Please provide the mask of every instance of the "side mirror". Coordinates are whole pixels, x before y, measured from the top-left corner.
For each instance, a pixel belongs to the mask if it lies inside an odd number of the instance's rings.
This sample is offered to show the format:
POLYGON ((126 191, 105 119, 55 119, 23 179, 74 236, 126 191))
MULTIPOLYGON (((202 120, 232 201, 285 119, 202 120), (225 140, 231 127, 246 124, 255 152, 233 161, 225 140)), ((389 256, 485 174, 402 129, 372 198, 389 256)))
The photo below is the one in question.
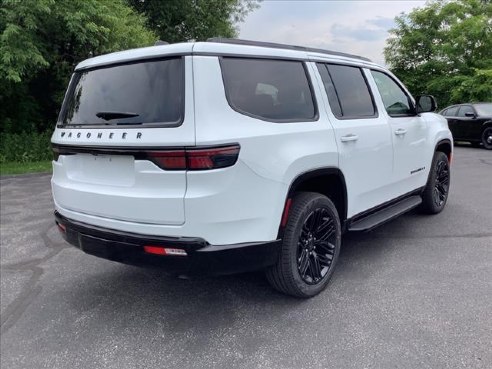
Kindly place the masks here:
POLYGON ((421 95, 416 97, 416 113, 432 112, 436 111, 437 107, 437 103, 435 98, 433 96, 429 95, 421 95))
POLYGON ((466 112, 465 115, 467 117, 474 118, 476 117, 475 113, 471 112, 466 112))

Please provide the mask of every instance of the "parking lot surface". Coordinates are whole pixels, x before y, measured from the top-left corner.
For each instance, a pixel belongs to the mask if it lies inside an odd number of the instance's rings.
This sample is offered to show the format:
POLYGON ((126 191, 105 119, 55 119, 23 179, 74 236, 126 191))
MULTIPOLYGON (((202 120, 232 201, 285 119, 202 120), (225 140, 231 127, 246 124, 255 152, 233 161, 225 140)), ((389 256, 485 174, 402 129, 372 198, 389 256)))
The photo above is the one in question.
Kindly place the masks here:
POLYGON ((359 368, 492 368, 492 152, 468 147, 456 147, 452 171, 451 193, 445 210, 438 216, 426 216, 412 212, 369 233, 346 235, 343 244, 340 259, 331 284, 325 292, 311 300, 299 300, 281 295, 270 288, 261 273, 193 280, 181 280, 167 277, 160 271, 127 266, 89 256, 65 244, 54 225, 49 174, 1 178, 1 368, 25 368, 359 368))

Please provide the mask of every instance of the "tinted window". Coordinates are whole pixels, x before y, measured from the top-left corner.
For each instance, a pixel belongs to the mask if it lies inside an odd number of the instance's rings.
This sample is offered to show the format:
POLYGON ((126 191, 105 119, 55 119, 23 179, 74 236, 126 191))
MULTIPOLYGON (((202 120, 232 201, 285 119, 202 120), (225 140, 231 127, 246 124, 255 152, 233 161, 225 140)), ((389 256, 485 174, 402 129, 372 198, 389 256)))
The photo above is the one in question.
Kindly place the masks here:
POLYGON ((466 106, 462 106, 459 108, 458 115, 460 117, 466 117, 466 113, 470 113, 474 114, 474 111, 472 107, 467 105, 466 106))
POLYGON ((413 110, 409 102, 409 97, 393 79, 384 73, 372 70, 371 72, 380 93, 385 108, 389 115, 393 117, 413 115, 413 110))
POLYGON ((227 58, 222 58, 221 65, 227 98, 232 108, 244 114, 272 121, 285 122, 313 120, 316 116, 316 110, 308 79, 302 62, 291 61, 227 58))
POLYGON ((317 63, 317 66, 322 79, 332 112, 337 117, 342 117, 342 112, 335 88, 333 84, 332 80, 328 72, 326 65, 317 63))
POLYGON ((75 73, 60 117, 63 124, 99 124, 110 123, 121 124, 162 123, 172 125, 178 124, 182 121, 184 113, 184 67, 182 58, 145 62, 115 66, 80 72, 75 73), (101 114, 101 112, 128 113, 132 116, 101 114))
POLYGON ((450 108, 449 108, 444 111, 443 115, 448 116, 456 116, 457 114, 458 108, 460 107, 452 107, 450 108))
POLYGON ((360 68, 347 66, 335 65, 326 64, 336 90, 340 105, 343 117, 350 118, 354 118, 371 117, 375 115, 375 107, 365 79, 360 68))

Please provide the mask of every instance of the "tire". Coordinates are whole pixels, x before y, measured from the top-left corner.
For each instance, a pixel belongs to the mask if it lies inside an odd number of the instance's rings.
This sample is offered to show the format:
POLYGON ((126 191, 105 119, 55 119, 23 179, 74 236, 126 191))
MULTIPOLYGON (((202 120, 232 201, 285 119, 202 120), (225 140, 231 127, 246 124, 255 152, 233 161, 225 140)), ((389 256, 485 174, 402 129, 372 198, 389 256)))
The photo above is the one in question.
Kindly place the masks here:
POLYGON ((341 245, 341 227, 338 212, 332 201, 327 197, 317 193, 305 192, 300 192, 293 199, 284 233, 281 249, 277 263, 266 271, 267 279, 274 288, 283 293, 300 298, 307 298, 315 296, 325 289, 330 280, 337 262, 341 245))
POLYGON ((431 214, 438 214, 443 210, 446 204, 449 192, 450 182, 450 173, 449 160, 445 153, 437 151, 434 155, 427 183, 422 195, 422 199, 423 201, 420 208, 424 213, 431 214))
POLYGON ((485 149, 492 150, 492 127, 486 127, 482 133, 482 143, 485 149))

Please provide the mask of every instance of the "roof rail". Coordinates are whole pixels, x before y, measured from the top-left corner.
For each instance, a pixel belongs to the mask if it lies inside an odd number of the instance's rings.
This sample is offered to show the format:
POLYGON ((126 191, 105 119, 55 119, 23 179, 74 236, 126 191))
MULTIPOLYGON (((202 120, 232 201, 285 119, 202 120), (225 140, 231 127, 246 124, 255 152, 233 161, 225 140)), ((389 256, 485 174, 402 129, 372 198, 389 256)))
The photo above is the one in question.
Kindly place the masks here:
POLYGON ((229 44, 242 45, 264 47, 281 49, 294 50, 308 52, 313 52, 325 54, 345 57, 358 59, 366 61, 373 62, 369 59, 364 57, 341 52, 327 50, 323 49, 284 44, 268 42, 264 42, 248 40, 216 37, 207 39, 207 42, 211 42, 229 44))

